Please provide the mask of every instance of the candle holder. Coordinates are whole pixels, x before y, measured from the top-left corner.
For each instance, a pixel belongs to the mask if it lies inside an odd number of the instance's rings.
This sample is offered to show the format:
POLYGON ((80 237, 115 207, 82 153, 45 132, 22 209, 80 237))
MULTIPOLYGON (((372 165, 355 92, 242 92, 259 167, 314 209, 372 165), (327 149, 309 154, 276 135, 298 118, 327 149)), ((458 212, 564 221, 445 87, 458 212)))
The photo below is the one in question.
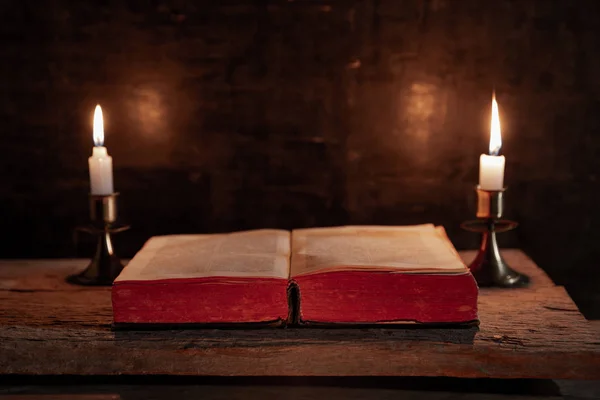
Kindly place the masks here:
POLYGON ((76 228, 76 231, 86 232, 96 236, 97 240, 96 252, 87 268, 83 272, 68 277, 67 281, 74 284, 92 286, 110 286, 123 269, 123 265, 118 257, 114 252, 111 235, 117 233, 127 230, 130 226, 115 226, 117 215, 117 193, 106 195, 94 195, 90 194, 90 213, 91 225, 76 228))
POLYGON ((503 214, 505 189, 494 191, 484 190, 477 186, 478 205, 477 210, 477 220, 467 221, 461 225, 464 230, 481 233, 482 237, 480 246, 477 255, 469 267, 479 286, 494 286, 507 288, 526 287, 531 282, 529 277, 512 269, 504 260, 500 252, 497 241, 496 234, 514 229, 518 224, 513 221, 501 219, 503 214))

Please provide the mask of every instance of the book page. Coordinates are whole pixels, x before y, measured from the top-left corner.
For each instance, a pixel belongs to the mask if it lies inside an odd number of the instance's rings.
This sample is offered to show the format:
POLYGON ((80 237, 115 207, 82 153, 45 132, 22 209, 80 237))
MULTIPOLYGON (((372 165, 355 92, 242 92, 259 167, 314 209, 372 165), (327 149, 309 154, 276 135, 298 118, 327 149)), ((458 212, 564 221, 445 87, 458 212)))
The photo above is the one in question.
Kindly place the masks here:
POLYGON ((139 280, 179 279, 205 277, 258 277, 287 279, 289 274, 290 232, 281 230, 256 230, 224 234, 159 236, 151 238, 126 267, 116 281, 139 280))
POLYGON ((403 227, 369 226, 355 226, 293 230, 292 235, 291 277, 328 271, 349 271, 358 270, 407 273, 463 273, 468 270, 442 229, 429 224, 403 227))

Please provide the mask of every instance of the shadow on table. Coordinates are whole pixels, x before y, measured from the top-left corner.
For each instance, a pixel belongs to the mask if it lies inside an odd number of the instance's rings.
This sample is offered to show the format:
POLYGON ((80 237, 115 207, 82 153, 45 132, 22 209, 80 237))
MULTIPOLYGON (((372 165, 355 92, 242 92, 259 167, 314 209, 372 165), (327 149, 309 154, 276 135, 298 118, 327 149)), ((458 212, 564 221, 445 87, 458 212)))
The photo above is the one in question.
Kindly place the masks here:
POLYGON ((110 377, 52 376, 30 377, 20 376, 0 377, 0 400, 7 395, 13 395, 9 398, 26 400, 30 398, 76 400, 118 400, 199 398, 206 399, 262 399, 283 398, 291 400, 302 400, 350 398, 355 399, 420 399, 429 400, 466 399, 504 399, 494 395, 503 394, 508 395, 559 396, 560 390, 553 381, 520 379, 480 379, 397 377, 199 377, 131 376, 110 377))
POLYGON ((363 343, 388 341, 401 341, 436 342, 456 344, 473 344, 475 336, 479 330, 477 326, 471 326, 447 328, 405 325, 400 328, 347 327, 339 328, 281 328, 259 329, 191 329, 180 329, 163 330, 164 328, 153 330, 115 330, 115 340, 120 341, 161 340, 176 341, 180 340, 193 341, 195 347, 217 347, 221 345, 225 347, 234 345, 238 347, 269 346, 282 346, 298 344, 323 344, 353 342, 359 341, 363 343))

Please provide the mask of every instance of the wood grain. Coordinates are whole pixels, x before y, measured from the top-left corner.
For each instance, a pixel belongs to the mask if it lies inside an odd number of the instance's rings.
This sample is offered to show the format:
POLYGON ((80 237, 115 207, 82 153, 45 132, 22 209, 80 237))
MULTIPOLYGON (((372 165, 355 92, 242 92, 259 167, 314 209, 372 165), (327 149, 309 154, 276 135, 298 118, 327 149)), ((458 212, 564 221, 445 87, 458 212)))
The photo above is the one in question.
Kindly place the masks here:
MULTIPOLYGON (((112 332, 109 288, 84 288, 65 284, 63 278, 86 265, 84 260, 20 261, 0 261, 0 374, 142 374, 279 376, 284 375, 336 376, 345 375, 490 377, 499 378, 527 378, 600 379, 600 338, 579 312, 563 288, 554 286, 549 278, 523 253, 517 250, 507 250, 503 253, 509 264, 533 277, 533 287, 519 290, 483 289, 479 302, 481 324, 479 328, 445 329, 311 329, 215 330, 132 331, 112 332)), ((463 255, 468 260, 474 253, 468 252, 463 255)))

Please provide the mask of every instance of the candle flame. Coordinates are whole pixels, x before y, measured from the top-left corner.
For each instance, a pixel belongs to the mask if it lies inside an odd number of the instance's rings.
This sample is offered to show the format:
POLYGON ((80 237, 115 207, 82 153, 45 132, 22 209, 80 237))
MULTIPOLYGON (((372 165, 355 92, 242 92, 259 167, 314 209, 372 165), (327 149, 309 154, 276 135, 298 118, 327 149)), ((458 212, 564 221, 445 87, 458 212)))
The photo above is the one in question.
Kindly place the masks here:
POLYGON ((489 150, 489 154, 497 156, 499 153, 502 145, 501 130, 498 108, 498 104, 494 92, 492 103, 491 129, 490 133, 489 150))
POLYGON ((104 146, 104 135, 103 116, 101 107, 98 104, 95 109, 94 115, 93 126, 93 140, 95 146, 104 146))

